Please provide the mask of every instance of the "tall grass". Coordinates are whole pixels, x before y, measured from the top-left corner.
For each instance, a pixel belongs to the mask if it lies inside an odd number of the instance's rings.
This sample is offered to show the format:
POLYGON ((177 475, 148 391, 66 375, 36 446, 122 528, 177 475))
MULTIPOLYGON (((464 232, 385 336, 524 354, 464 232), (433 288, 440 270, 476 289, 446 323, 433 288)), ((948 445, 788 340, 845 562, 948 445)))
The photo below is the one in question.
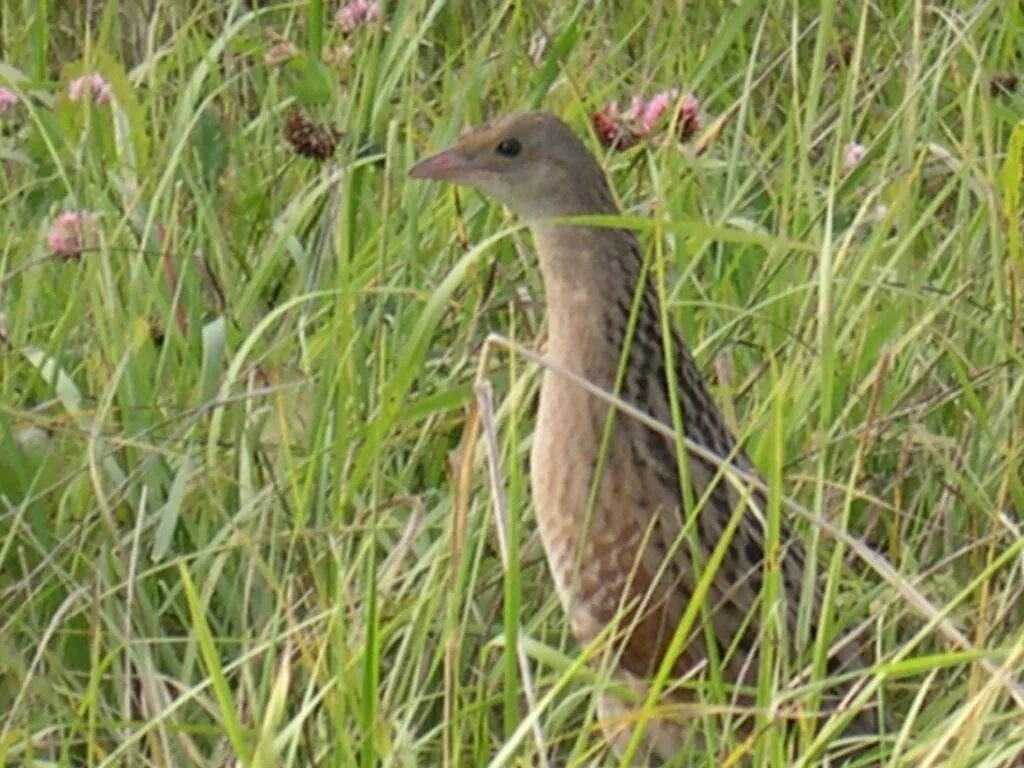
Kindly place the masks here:
MULTIPOLYGON (((611 765, 594 714, 594 694, 608 683, 568 633, 533 525, 525 466, 538 367, 517 356, 495 355, 486 375, 494 394, 493 469, 504 494, 508 542, 497 536, 483 440, 464 466, 460 449, 480 347, 491 330, 533 347, 543 333, 543 296, 529 240, 517 222, 479 196, 406 181, 410 161, 451 140, 463 126, 512 109, 541 106, 565 116, 598 151, 586 116, 608 100, 678 86, 702 100, 707 151, 661 140, 601 156, 650 253, 671 314, 715 385, 715 395, 775 491, 770 515, 788 518, 815 557, 807 580, 828 584, 831 620, 845 628, 865 624, 877 657, 870 683, 901 727, 880 746, 886 765, 1012 766, 1024 755, 1024 717, 1007 688, 1024 667, 1024 511, 1023 94, 993 86, 993 77, 1024 73, 1024 9, 1017 3, 539 3, 386 2, 381 20, 342 35, 332 3, 57 3, 10 0, 0 16, 0 83, 21 101, 0 117, 0 758, 8 766, 252 766, 611 765), (293 106, 343 133, 331 160, 297 158, 281 133, 293 106), (71 210, 97 214, 96 238, 77 259, 52 257, 45 236, 56 215, 71 210), (896 570, 889 580, 812 521, 793 516, 783 497, 871 544, 896 570), (910 603, 911 586, 965 633, 969 647, 956 646, 910 603), (111 84, 110 104, 71 101, 70 81, 96 71, 111 84), (282 39, 296 46, 290 61, 270 65, 264 57, 282 39), (856 167, 843 167, 852 141, 868 150, 856 167)), ((695 744, 678 765, 814 765, 823 741, 809 724, 787 742, 776 722, 785 694, 759 679, 761 738, 750 740, 707 715, 721 702, 711 688, 694 716, 695 744)), ((802 637, 820 676, 829 638, 802 637)))

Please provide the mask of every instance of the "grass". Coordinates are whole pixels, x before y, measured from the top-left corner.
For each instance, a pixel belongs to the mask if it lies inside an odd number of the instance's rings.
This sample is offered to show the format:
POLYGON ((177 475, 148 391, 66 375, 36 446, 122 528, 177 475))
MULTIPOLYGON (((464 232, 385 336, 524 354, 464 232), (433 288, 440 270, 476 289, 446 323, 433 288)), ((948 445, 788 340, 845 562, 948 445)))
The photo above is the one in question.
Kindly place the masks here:
MULTIPOLYGON (((902 727, 879 747, 886 766, 1020 766, 1024 721, 1005 681, 1023 668, 1024 340, 1021 231, 1024 95, 991 88, 991 78, 1024 68, 1024 11, 1014 3, 706 3, 660 4, 386 2, 381 23, 341 36, 331 3, 9 3, 0 14, 0 83, 22 102, 0 118, 0 361, 0 764, 14 766, 243 766, 608 765, 592 702, 606 681, 568 633, 533 526, 525 468, 538 367, 521 356, 493 355, 487 372, 495 409, 469 462, 458 461, 481 345, 492 330, 532 348, 542 328, 542 291, 528 236, 505 212, 476 195, 406 180, 407 165, 477 121, 514 108, 547 107, 587 134, 587 114, 608 100, 674 86, 696 93, 704 106, 706 153, 661 141, 601 156, 647 247, 670 312, 715 385, 715 395, 775 491, 769 518, 790 520, 809 549, 839 626, 866 624, 878 661, 868 677, 902 727), (281 136, 291 106, 345 132, 326 163, 295 156, 281 136), (51 258, 45 234, 59 212, 96 212, 98 239, 78 259, 51 258), (110 105, 72 103, 70 80, 94 71, 112 84, 110 105), (814 519, 864 538, 893 567, 888 579, 814 519), (966 635, 961 648, 912 604, 912 586, 966 635), (503 494, 508 540, 496 536, 488 471, 503 494), (263 58, 278 38, 296 45, 292 61, 270 66, 263 58), (842 157, 853 140, 868 154, 848 173, 842 157), (795 516, 786 498, 812 512, 795 516)), ((693 724, 704 737, 678 764, 814 765, 829 734, 768 728, 754 741, 709 714, 725 697, 710 686, 693 724)), ((780 681, 760 675, 760 725, 779 717, 780 681)), ((821 675, 829 638, 802 638, 821 675)))

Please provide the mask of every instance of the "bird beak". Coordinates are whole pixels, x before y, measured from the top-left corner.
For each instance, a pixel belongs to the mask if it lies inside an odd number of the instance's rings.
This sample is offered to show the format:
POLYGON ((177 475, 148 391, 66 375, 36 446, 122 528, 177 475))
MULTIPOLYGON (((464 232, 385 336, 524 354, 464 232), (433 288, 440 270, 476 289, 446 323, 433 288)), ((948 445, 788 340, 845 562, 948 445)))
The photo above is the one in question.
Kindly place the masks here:
POLYGON ((408 172, 409 176, 416 179, 425 179, 447 181, 458 181, 463 179, 471 172, 476 169, 472 161, 461 152, 458 147, 453 147, 437 154, 424 159, 413 165, 408 172))

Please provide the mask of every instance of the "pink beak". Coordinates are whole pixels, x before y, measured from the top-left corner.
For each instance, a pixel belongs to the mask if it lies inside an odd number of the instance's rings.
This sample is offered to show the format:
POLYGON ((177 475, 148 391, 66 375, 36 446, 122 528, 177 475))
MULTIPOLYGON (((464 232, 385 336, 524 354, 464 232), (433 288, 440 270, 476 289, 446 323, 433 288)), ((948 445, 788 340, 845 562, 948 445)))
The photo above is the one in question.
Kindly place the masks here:
POLYGON ((464 156, 457 148, 453 147, 419 161, 409 169, 408 174, 411 178, 450 181, 457 181, 464 178, 467 174, 475 169, 473 163, 464 156))

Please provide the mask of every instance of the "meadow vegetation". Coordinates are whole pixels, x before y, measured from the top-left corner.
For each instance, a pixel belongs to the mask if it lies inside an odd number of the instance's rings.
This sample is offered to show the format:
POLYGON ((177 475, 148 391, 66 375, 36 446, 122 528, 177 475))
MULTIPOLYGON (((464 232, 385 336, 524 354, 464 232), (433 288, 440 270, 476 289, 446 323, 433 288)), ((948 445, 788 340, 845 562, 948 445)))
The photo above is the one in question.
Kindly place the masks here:
MULTIPOLYGON (((588 2, 398 0, 342 11, 337 2, 69 2, 4 1, 0 23, 0 690, 0 766, 361 766, 612 765, 596 724, 592 695, 604 682, 568 632, 532 523, 526 468, 538 367, 521 356, 495 352, 488 365, 496 495, 488 478, 487 440, 460 452, 482 343, 494 331, 533 349, 543 336, 543 294, 528 235, 511 215, 473 193, 407 180, 407 166, 477 122, 514 109, 548 108, 574 125, 607 166, 627 216, 653 254, 660 288, 729 419, 775 490, 811 515, 774 503, 808 545, 836 624, 864 627, 875 654, 867 694, 901 725, 883 743, 884 765, 990 767, 1024 765, 1024 262, 1021 192, 1024 169, 1024 5, 1011 2, 588 2), (681 140, 674 111, 628 147, 603 145, 592 116, 665 91, 699 104, 699 125, 681 140), (838 539, 818 519, 862 539, 891 569, 838 539)), ((706 737, 678 765, 814 765, 824 737, 807 720, 789 731, 771 725, 795 714, 765 674, 757 739, 717 726, 713 686, 694 710, 694 729, 706 737)))

